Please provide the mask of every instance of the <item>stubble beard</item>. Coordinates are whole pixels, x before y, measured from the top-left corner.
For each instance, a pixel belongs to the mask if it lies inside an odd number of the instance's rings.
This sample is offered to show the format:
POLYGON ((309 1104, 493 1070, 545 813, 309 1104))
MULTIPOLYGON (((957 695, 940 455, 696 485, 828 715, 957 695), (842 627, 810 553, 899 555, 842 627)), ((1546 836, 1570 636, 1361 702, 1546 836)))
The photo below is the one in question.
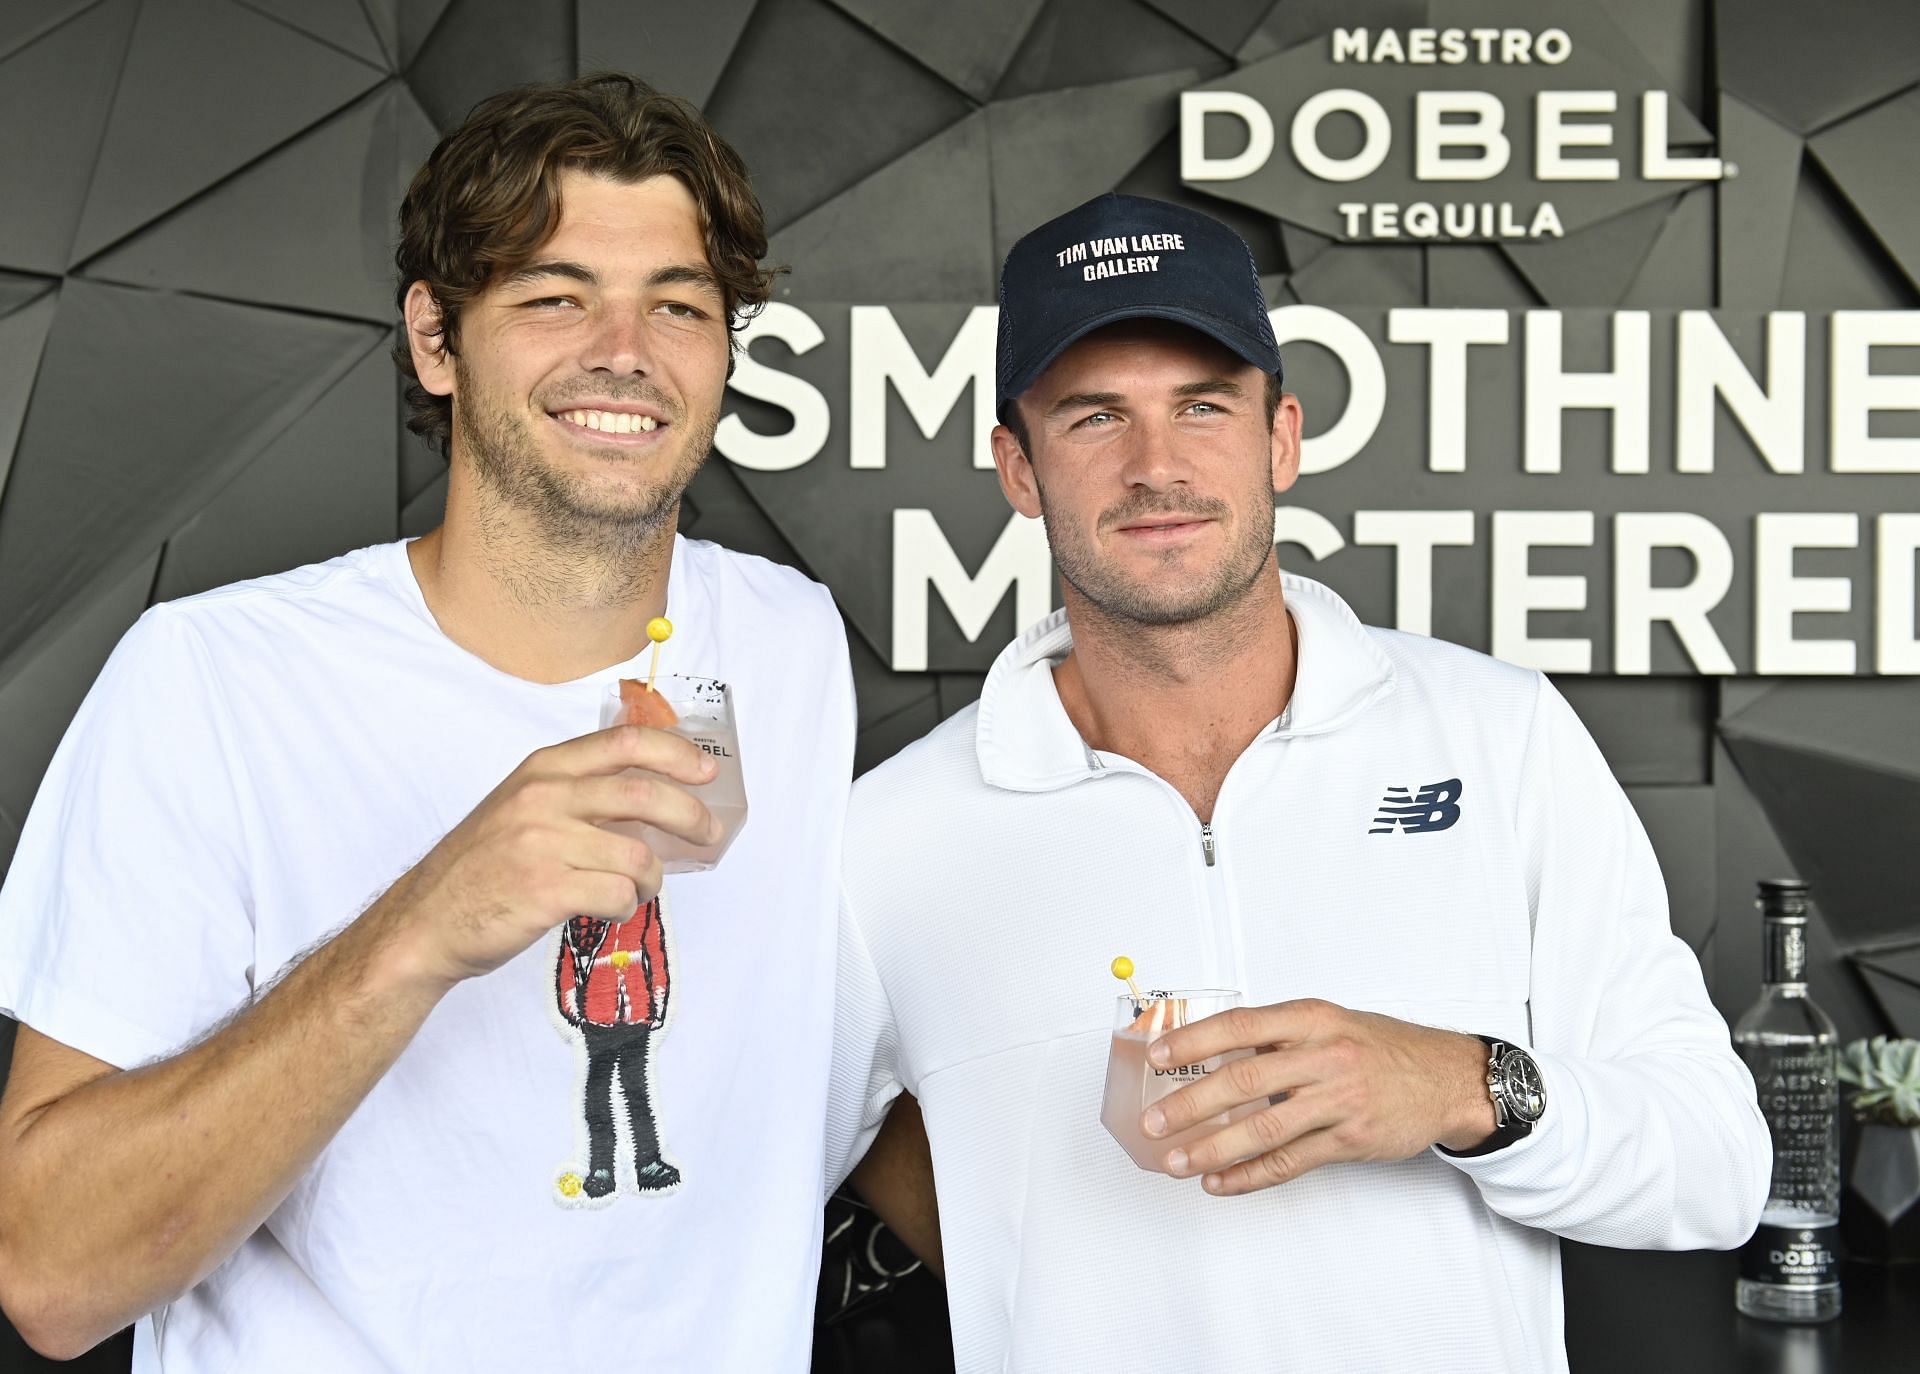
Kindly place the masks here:
MULTIPOLYGON (((1123 574, 1102 559, 1095 544, 1066 522, 1054 522, 1045 487, 1035 479, 1054 561, 1063 580, 1099 613, 1114 622, 1139 626, 1187 625, 1219 615, 1240 603, 1264 574, 1273 550, 1274 515, 1271 494, 1247 501, 1240 535, 1213 572, 1197 581, 1144 579, 1123 574)), ((1098 527, 1108 529, 1152 513, 1219 519, 1232 514, 1232 507, 1217 498, 1179 497, 1143 492, 1103 513, 1098 527)), ((1170 550, 1163 561, 1170 569, 1178 553, 1170 550)))
MULTIPOLYGON (((648 403, 667 415, 673 429, 685 430, 672 468, 647 486, 617 495, 595 490, 593 484, 560 471, 542 452, 528 421, 471 381, 462 368, 459 383, 466 405, 456 406, 455 424, 480 485, 499 514, 489 523, 508 524, 508 510, 521 514, 538 542, 611 571, 631 563, 636 555, 673 533, 671 526, 683 493, 709 455, 717 428, 717 412, 689 421, 667 397, 652 387, 628 388, 618 399, 648 403)), ((637 454, 627 461, 640 465, 658 460, 637 454)))

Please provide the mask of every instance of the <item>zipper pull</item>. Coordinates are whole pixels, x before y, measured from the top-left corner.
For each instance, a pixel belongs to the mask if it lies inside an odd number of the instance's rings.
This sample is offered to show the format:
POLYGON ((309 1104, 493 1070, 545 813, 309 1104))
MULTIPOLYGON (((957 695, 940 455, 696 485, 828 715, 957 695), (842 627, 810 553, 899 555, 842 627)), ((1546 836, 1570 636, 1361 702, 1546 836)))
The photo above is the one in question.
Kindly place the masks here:
POLYGON ((1206 866, 1210 867, 1215 866, 1216 859, 1215 842, 1210 824, 1203 822, 1200 827, 1201 835, 1201 845, 1206 866))

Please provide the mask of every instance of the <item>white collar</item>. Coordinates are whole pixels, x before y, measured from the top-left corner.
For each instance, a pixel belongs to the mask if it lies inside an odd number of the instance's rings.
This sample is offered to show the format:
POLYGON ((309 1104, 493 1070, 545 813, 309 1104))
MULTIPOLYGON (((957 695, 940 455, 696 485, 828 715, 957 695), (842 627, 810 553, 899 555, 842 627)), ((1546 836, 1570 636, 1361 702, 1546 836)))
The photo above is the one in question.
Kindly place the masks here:
MULTIPOLYGON (((1000 652, 983 686, 976 723, 976 750, 983 778, 988 784, 1016 791, 1049 791, 1088 777, 1096 770, 1090 752, 1066 713, 1055 686, 1051 667, 1070 650, 1072 639, 1064 608, 1034 625, 1000 652)), ((1291 574, 1282 574, 1283 595, 1298 633, 1298 662, 1293 695, 1279 722, 1279 733, 1292 737, 1336 730, 1393 688, 1394 665, 1342 599, 1321 583, 1291 574)))

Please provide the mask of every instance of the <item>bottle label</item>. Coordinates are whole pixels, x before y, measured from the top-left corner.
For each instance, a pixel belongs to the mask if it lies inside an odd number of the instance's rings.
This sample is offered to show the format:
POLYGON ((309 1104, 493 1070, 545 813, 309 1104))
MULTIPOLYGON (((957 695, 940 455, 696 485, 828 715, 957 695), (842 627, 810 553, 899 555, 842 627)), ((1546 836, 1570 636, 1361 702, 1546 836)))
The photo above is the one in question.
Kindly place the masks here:
POLYGON ((1773 1046, 1744 1042, 1737 1046, 1756 1083, 1758 1105, 1767 1124, 1773 1145, 1773 1170, 1768 1205, 1795 1214, 1819 1216, 1833 1214, 1839 1203, 1837 1107, 1838 1094, 1834 1047, 1823 1043, 1773 1046))
POLYGON ((1805 982, 1808 955, 1804 917, 1786 918, 1769 913, 1764 923, 1763 946, 1763 981, 1769 984, 1800 983, 1805 982))
POLYGON ((1741 1255, 1741 1278, 1751 1281, 1793 1288, 1813 1288, 1837 1282, 1837 1265, 1830 1243, 1836 1230, 1833 1223, 1810 1226, 1783 1226, 1763 1223, 1743 1249, 1741 1255))

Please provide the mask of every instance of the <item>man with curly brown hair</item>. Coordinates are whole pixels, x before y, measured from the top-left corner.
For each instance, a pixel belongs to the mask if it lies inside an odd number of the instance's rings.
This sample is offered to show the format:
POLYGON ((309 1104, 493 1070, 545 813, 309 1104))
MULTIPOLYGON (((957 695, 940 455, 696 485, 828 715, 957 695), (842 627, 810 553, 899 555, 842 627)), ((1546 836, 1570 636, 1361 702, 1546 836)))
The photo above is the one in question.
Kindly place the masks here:
POLYGON ((404 198, 397 260, 411 424, 449 459, 445 522, 431 533, 153 608, 126 634, 49 767, 0 898, 0 1010, 22 1023, 0 1116, 0 1303, 34 1347, 69 1357, 134 1321, 136 1370, 526 1369, 582 1366, 608 1357, 610 1311, 660 1369, 805 1369, 818 1244, 830 1006, 791 992, 832 978, 837 860, 854 725, 844 632, 827 591, 791 570, 677 535, 679 501, 712 446, 738 327, 768 298, 763 217, 738 157, 691 107, 624 76, 603 75, 491 97, 440 143, 404 198), (711 873, 664 879, 658 855, 603 823, 641 822, 700 846, 720 828, 694 793, 713 765, 681 736, 634 725, 596 731, 599 699, 618 678, 641 675, 651 620, 674 620, 667 668, 731 684, 754 819, 711 873), (573 1321, 589 1291, 598 1317, 573 1321))

